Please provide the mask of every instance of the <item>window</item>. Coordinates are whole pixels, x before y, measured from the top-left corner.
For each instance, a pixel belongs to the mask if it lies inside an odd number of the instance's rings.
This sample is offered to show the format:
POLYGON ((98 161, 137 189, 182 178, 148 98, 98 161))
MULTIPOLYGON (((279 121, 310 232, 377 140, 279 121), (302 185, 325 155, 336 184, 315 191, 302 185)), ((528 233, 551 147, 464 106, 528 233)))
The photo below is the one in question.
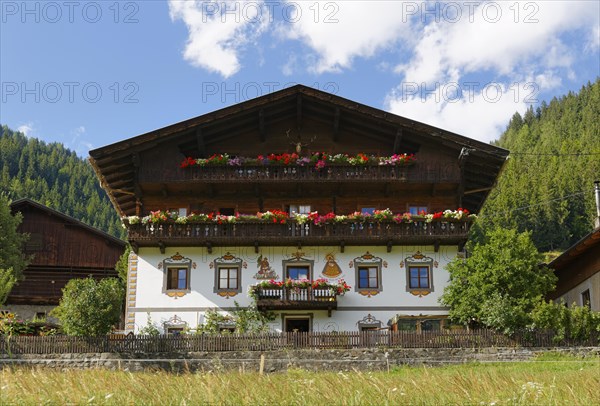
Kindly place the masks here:
POLYGON ((290 205, 289 206, 289 213, 290 217, 293 217, 297 214, 310 214, 311 210, 311 206, 309 205, 304 205, 292 204, 290 205))
POLYGON ((354 259, 352 266, 355 268, 355 291, 366 296, 370 296, 378 294, 382 289, 382 267, 383 263, 382 259, 367 252, 363 255, 354 259))
POLYGON ((378 272, 378 267, 374 266, 359 266, 358 273, 359 276, 358 281, 358 287, 366 289, 371 288, 377 289, 379 287, 378 272))
POLYGON ((590 290, 588 289, 581 293, 582 302, 582 306, 586 306, 591 309, 591 301, 590 290))
POLYGON ((224 216, 234 216, 235 214, 235 209, 233 208, 219 208, 219 213, 224 216))
POLYGON ((313 273, 314 261, 299 256, 292 259, 282 261, 283 275, 284 279, 301 280, 303 279, 312 280, 313 273))
POLYGON ((163 324, 164 330, 167 334, 178 335, 183 333, 188 327, 187 322, 183 321, 181 318, 175 315, 163 324))
POLYGON ((399 331, 417 331, 417 324, 416 320, 412 319, 401 319, 396 322, 398 332, 399 331))
POLYGON ((175 215, 179 217, 183 217, 187 216, 187 208, 171 208, 166 211, 173 215, 175 215))
POLYGON ((425 296, 434 291, 432 271, 433 268, 438 266, 436 261, 432 258, 424 255, 417 251, 415 254, 409 257, 405 258, 406 270, 406 291, 416 296, 420 297, 425 296))
POLYGON ((440 319, 427 319, 421 321, 421 331, 441 331, 442 327, 442 320, 440 319))
POLYGON ((177 336, 181 334, 183 334, 184 328, 182 327, 167 327, 166 332, 168 333, 166 334, 177 336))
POLYGON ((179 290, 183 290, 188 289, 188 267, 173 267, 167 267, 167 290, 172 290, 174 289, 179 290))
POLYGON ((236 267, 220 267, 218 271, 219 273, 218 290, 237 290, 239 285, 239 269, 236 267))
POLYGON ((381 321, 376 319, 375 317, 370 314, 368 314, 368 315, 358 322, 357 323, 360 332, 361 331, 376 331, 381 329, 381 325, 382 325, 381 321))
POLYGON ((190 290, 191 285, 190 276, 192 265, 191 259, 184 257, 178 253, 164 260, 160 267, 162 267, 164 273, 163 288, 163 293, 165 293, 169 296, 182 296, 188 293, 190 290))
POLYGON ((409 289, 429 289, 430 285, 429 280, 429 266, 409 266, 409 289))
POLYGON ((409 206, 409 213, 412 215, 418 215, 422 213, 427 213, 428 211, 428 207, 426 206, 421 206, 415 205, 413 206, 409 206))
POLYGON ((366 208, 361 208, 361 214, 366 215, 364 214, 373 215, 376 209, 372 207, 364 207, 366 208))
POLYGON ((226 297, 234 296, 241 292, 241 271, 244 261, 228 252, 224 255, 214 260, 214 263, 210 265, 215 271, 215 277, 214 292, 221 296, 226 297))
POLYGON ((306 279, 310 279, 310 271, 309 266, 288 266, 286 269, 286 279, 299 280, 306 279))
POLYGON ((409 331, 421 333, 421 332, 434 331, 440 331, 446 328, 450 328, 449 324, 448 319, 442 318, 434 318, 426 317, 422 318, 418 317, 407 317, 398 319, 394 322, 395 326, 394 330, 401 331, 409 331))

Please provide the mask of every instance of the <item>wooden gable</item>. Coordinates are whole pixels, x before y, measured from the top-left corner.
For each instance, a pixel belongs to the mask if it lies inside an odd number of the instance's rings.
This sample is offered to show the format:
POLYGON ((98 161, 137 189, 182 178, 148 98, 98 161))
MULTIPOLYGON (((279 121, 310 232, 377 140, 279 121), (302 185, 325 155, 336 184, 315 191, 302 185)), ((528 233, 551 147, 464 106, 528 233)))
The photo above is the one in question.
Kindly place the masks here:
MULTIPOLYGON (((508 151, 421 123, 311 88, 298 85, 113 144, 90 152, 90 161, 120 215, 139 215, 141 200, 162 199, 174 194, 182 197, 195 195, 212 196, 219 183, 190 186, 178 186, 177 179, 182 179, 179 164, 186 157, 200 158, 216 153, 246 156, 273 153, 294 152, 296 142, 304 143, 303 151, 355 154, 359 153, 387 156, 397 153, 415 153, 423 171, 442 168, 459 173, 461 179, 452 187, 460 203, 470 211, 477 212, 491 189, 505 161, 508 151)), ((372 190, 365 186, 363 192, 375 195, 390 195, 390 185, 381 185, 380 189, 372 190)), ((240 187, 229 191, 238 196, 253 192, 240 187)), ((437 182, 423 182, 423 188, 435 192, 437 182)), ((281 191, 287 193, 284 185, 277 185, 281 191)), ((305 193, 296 187, 296 195, 305 193)), ((406 192, 397 187, 396 193, 406 192)))

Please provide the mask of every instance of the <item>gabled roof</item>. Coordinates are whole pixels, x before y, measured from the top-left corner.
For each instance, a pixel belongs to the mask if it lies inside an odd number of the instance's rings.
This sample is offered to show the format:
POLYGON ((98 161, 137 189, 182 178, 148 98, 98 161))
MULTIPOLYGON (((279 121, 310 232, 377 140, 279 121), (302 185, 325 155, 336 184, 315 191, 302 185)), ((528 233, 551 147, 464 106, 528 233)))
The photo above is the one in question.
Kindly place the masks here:
POLYGON ((558 270, 567 266, 581 255, 590 251, 595 252, 600 256, 600 228, 597 228, 585 236, 548 264, 550 268, 558 270))
POLYGON ((553 269, 558 279, 555 290, 548 293, 548 298, 555 299, 563 295, 592 276, 600 271, 598 267, 600 264, 600 227, 585 236, 548 264, 549 267, 553 269))
POLYGON ((139 164, 139 154, 168 142, 177 144, 183 156, 201 157, 204 153, 204 145, 215 145, 252 131, 259 132, 262 142, 266 138, 269 127, 283 121, 297 120, 299 126, 305 116, 331 126, 332 132, 342 129, 365 138, 366 143, 371 139, 390 145, 390 151, 411 152, 418 150, 420 144, 429 143, 440 147, 466 159, 464 205, 472 211, 478 211, 492 188, 508 155, 507 150, 394 114, 303 85, 297 85, 174 124, 90 151, 90 162, 118 212, 123 215, 132 211, 136 201, 137 171, 139 164))
POLYGON ((27 198, 24 198, 13 201, 10 205, 10 207, 13 212, 17 212, 21 211, 23 207, 32 207, 47 213, 48 214, 57 217, 66 222, 86 230, 102 238, 109 240, 113 243, 121 246, 124 248, 126 244, 123 240, 117 238, 103 231, 82 222, 72 217, 46 206, 27 198))
POLYGON ((409 129, 414 129, 427 136, 444 140, 462 147, 474 148, 500 158, 505 159, 508 154, 508 150, 485 143, 445 130, 372 107, 323 91, 302 85, 297 85, 249 100, 177 123, 90 151, 90 155, 94 161, 111 153, 128 152, 133 148, 159 140, 161 141, 185 131, 220 120, 225 120, 246 111, 257 109, 283 101, 292 96, 300 95, 315 99, 330 105, 334 108, 342 108, 352 112, 386 122, 395 128, 399 126, 409 129))

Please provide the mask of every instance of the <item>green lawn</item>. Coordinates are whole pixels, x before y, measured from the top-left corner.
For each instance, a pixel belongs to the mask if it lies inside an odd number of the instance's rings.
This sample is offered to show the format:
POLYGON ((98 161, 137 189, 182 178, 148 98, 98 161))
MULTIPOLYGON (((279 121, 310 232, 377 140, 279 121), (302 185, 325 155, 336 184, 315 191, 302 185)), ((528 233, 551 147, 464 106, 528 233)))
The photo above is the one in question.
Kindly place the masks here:
POLYGON ((131 372, 100 370, 78 370, 58 371, 48 369, 8 368, 1 371, 1 404, 188 404, 224 404, 350 405, 374 404, 379 405, 419 404, 530 405, 600 405, 600 359, 581 359, 549 355, 532 362, 454 365, 439 367, 401 367, 388 372, 327 372, 315 373, 299 370, 261 376, 256 373, 197 373, 173 374, 166 372, 131 372))

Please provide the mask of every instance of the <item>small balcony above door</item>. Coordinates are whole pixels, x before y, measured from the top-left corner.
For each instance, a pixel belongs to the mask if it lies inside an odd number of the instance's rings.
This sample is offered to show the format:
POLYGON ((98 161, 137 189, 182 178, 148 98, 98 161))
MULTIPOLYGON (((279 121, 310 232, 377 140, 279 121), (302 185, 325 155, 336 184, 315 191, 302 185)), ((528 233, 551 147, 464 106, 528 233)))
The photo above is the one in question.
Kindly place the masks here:
POLYGON ((315 289, 311 287, 301 288, 294 288, 278 287, 270 288, 256 287, 255 292, 258 310, 327 310, 330 317, 331 311, 337 309, 337 301, 338 293, 330 289, 315 289))

